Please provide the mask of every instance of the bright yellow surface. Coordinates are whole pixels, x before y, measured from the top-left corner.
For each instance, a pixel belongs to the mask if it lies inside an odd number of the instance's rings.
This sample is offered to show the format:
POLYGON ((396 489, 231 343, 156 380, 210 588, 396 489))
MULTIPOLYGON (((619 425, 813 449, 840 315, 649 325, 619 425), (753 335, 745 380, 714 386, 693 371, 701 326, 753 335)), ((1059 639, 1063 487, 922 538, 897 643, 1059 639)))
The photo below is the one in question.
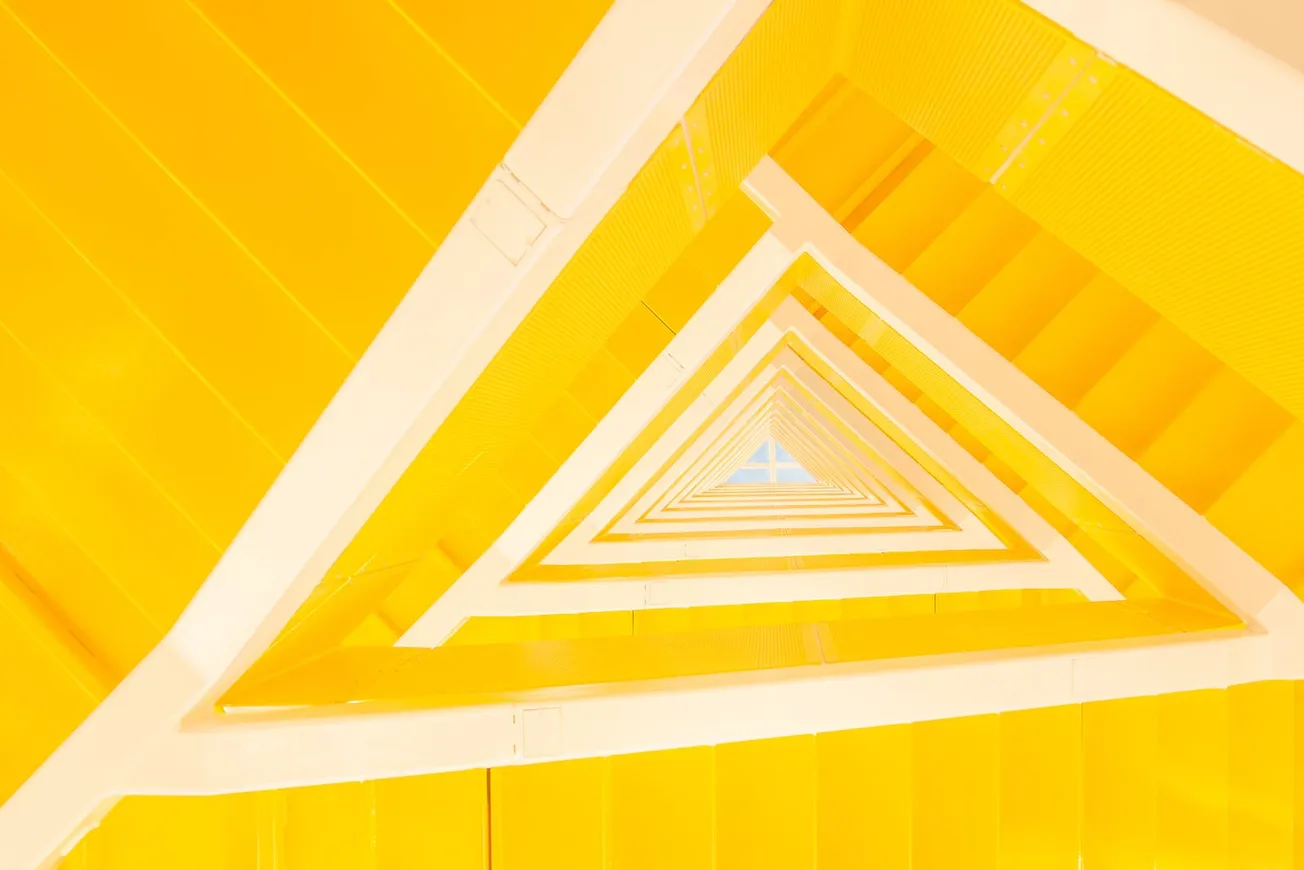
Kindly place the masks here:
POLYGON ((545 15, 510 16, 484 3, 450 14, 427 3, 265 4, 226 0, 135 0, 104 4, 13 1, 0 6, 0 290, 0 407, 11 422, 0 435, 0 545, 19 570, 54 644, 6 629, 6 660, 28 663, 3 694, 1 800, 169 628, 388 315, 605 10, 605 0, 570 3, 545 15), (106 684, 89 697, 59 674, 61 660, 86 654, 106 684))
POLYGON ((981 870, 994 870, 999 866, 1001 809, 1000 794, 1000 717, 992 715, 917 723, 913 727, 912 867, 921 870, 943 870, 961 865, 981 870))
POLYGON ((1000 866, 1012 870, 1077 870, 1080 845, 1080 820, 1078 816, 1082 774, 1081 769, 1082 714, 1080 705, 1013 712, 1000 715, 1000 866))
POLYGON ((910 870, 912 849, 911 841, 913 774, 912 725, 902 725, 879 728, 817 734, 817 866, 826 870, 857 870, 866 866, 890 870, 910 870))
POLYGON ((1156 817, 1158 800, 1157 783, 1159 760, 1158 699, 1151 697, 1082 705, 1082 758, 1082 855, 1086 866, 1108 867, 1123 870, 1153 870, 1157 853, 1156 817))
POLYGON ((1078 591, 1069 589, 1032 589, 888 596, 873 598, 696 607, 510 617, 471 617, 446 641, 445 646, 494 644, 579 638, 666 634, 713 629, 855 619, 882 618, 903 615, 1072 603, 1084 600, 1078 591))
MULTIPOLYGON (((769 152, 862 242, 1289 584, 1304 582, 1304 429, 1304 306, 1304 179, 1011 0, 778 0, 684 118, 710 176, 685 172, 683 130, 671 134, 283 633, 242 700, 262 704, 485 693, 800 664, 842 661, 1230 626, 1186 575, 843 291, 814 271, 800 285, 812 312, 1057 527, 1130 598, 1124 604, 1023 608, 948 597, 471 621, 445 650, 404 655, 384 649, 492 543, 769 225, 736 185, 769 152), (1029 122, 1042 126, 1014 164, 1002 162, 1029 122), (374 676, 398 656, 415 665, 387 682, 374 676)), ((15 422, 0 433, 0 651, 15 667, 0 682, 0 797, 8 793, 170 626, 368 342, 607 6, 602 0, 546 5, 369 0, 341 8, 218 0, 72 5, 62 0, 7 0, 0 8, 0 123, 0 259, 0 405, 15 422)), ((102 870, 159 867, 627 867, 1198 868, 1294 866, 1300 852, 1299 686, 1281 683, 689 750, 232 797, 126 799, 64 865, 102 870)))
POLYGON ((382 701, 435 706, 523 699, 531 692, 566 690, 602 693, 628 689, 640 681, 771 670, 837 663, 904 660, 914 657, 1100 641, 1162 637, 1193 632, 1234 630, 1243 627, 1235 618, 1165 601, 1112 601, 973 609, 873 618, 846 618, 819 623, 755 624, 724 628, 597 636, 572 636, 554 640, 405 648, 345 646, 278 673, 247 675, 222 698, 223 709, 332 705, 382 701))

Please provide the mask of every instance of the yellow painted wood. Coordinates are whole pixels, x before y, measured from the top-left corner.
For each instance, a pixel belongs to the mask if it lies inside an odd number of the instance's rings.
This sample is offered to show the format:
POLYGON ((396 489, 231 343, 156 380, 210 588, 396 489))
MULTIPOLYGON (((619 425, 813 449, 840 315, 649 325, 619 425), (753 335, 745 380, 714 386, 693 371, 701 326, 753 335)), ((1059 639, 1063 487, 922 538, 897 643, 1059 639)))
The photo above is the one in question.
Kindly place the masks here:
POLYGON ((404 630, 411 626, 440 595, 459 577, 462 569, 437 545, 424 554, 404 577, 404 581, 390 594, 380 606, 380 611, 388 623, 404 630))
POLYGON ((156 643, 162 632, 122 587, 113 581, 70 534, 31 485, 20 480, 6 468, 0 467, 0 535, 14 571, 24 572, 39 595, 67 620, 70 632, 75 627, 77 637, 103 669, 115 679, 126 673, 156 643))
POLYGON ((984 870, 998 868, 1000 833, 1000 717, 990 715, 916 723, 913 727, 913 763, 914 775, 912 843, 913 870, 940 870, 962 866, 984 870))
MULTIPOLYGON (((200 870, 256 870, 259 851, 256 815, 259 795, 234 795, 207 797, 128 797, 119 802, 99 826, 87 836, 77 851, 86 870, 171 870, 180 866, 200 870)), ((343 865, 327 864, 318 866, 334 867, 343 865)))
POLYGON ((54 516, 109 575, 124 587, 156 625, 169 625, 214 563, 221 549, 145 470, 131 460, 118 443, 86 409, 56 383, 11 336, 0 331, 0 404, 25 424, 0 430, 0 454, 38 491, 54 516))
POLYGON ((1083 780, 1082 841, 1083 867, 1092 870, 1152 870, 1156 867, 1159 752, 1159 700, 1149 697, 1083 704, 1083 780))
POLYGON ((715 811, 715 750, 709 746, 688 749, 618 756, 610 758, 610 792, 607 825, 607 866, 613 870, 659 870, 672 867, 687 870, 710 870, 714 867, 715 811))
POLYGON ((932 242, 902 273, 907 279, 952 314, 957 314, 1036 234, 1037 226, 992 189, 985 189, 932 242))
POLYGON ((184 4, 152 0, 82 9, 77 3, 16 2, 9 7, 132 134, 136 141, 205 207, 330 335, 355 358, 363 351, 431 254, 434 246, 407 220, 193 9, 184 4))
POLYGON ((547 8, 505 0, 473 4, 450 4, 437 0, 401 0, 395 5, 436 45, 448 54, 519 125, 524 125, 611 4, 609 0, 574 0, 559 7, 547 8))
POLYGON ((1065 35, 1053 25, 1018 4, 996 0, 948 0, 942 3, 922 3, 915 0, 889 0, 867 4, 846 72, 849 78, 967 167, 975 170, 992 140, 1021 105, 1065 42, 1065 35))
POLYGON ((284 458, 207 384, 148 322, 11 185, 0 183, 0 228, 5 238, 5 256, 0 259, 0 280, 6 289, 0 296, 0 327, 48 377, 51 389, 69 394, 96 419, 122 448, 126 460, 140 465, 169 497, 177 502, 211 540, 225 547, 282 466, 284 458))
POLYGON ((858 870, 869 867, 878 870, 911 870, 912 766, 911 725, 885 727, 819 734, 816 739, 818 771, 817 808, 817 866, 823 870, 858 870))
POLYGON ((633 375, 605 348, 600 348, 588 364, 576 377, 566 391, 593 419, 600 419, 619 399, 634 381, 633 375))
MULTIPOLYGON (((32 136, 8 136, 0 146, 0 170, 97 270, 141 312, 285 458, 291 452, 345 376, 353 360, 223 225, 219 223, 88 93, 8 14, 0 22, 1 83, 0 118, 6 128, 34 131, 32 136), (233 352, 232 336, 240 336, 239 353, 233 352)), ((32 4, 32 11, 53 16, 60 31, 93 44, 129 64, 133 50, 108 51, 104 33, 131 33, 125 21, 101 27, 55 8, 32 4)), ((243 124, 236 128, 254 144, 261 138, 243 124)), ((144 106, 162 124, 168 109, 144 106)), ((147 78, 164 88, 170 76, 151 73, 147 78)), ((93 12, 105 15, 118 11, 99 7, 93 12)))
POLYGON ((1013 359, 1093 276, 1096 271, 1092 265, 1053 236, 1043 231, 1034 236, 964 307, 958 315, 962 322, 1008 359, 1013 359))
POLYGON ((1295 422, 1259 455, 1210 507, 1206 515, 1211 522, 1287 584, 1298 590, 1304 575, 1304 537, 1297 533, 1304 516, 1304 504, 1298 495, 1304 490, 1304 424, 1295 422))
POLYGON ((1299 346, 1304 332, 1297 292, 1304 266, 1298 242, 1304 223, 1304 176, 1247 145, 1235 135, 1132 71, 1120 68, 1110 84, 1013 197, 1016 204, 1272 398, 1299 415, 1302 409, 1298 357, 1288 350, 1299 346))
POLYGON ((610 611, 580 614, 553 614, 518 617, 471 617, 444 644, 449 646, 474 645, 582 638, 628 636, 633 634, 634 614, 629 611, 610 611))
POLYGON ((627 318, 618 326, 604 347, 635 377, 641 374, 651 362, 664 348, 673 336, 671 329, 657 317, 655 313, 645 305, 639 304, 632 308, 627 318))
POLYGON ((816 756, 814 736, 802 736, 722 745, 716 748, 716 869, 721 870, 795 870, 815 867, 816 756))
POLYGON ((353 870, 373 870, 376 866, 376 811, 374 782, 354 782, 285 790, 284 856, 288 868, 313 867, 349 868, 353 870))
POLYGON ((717 206, 716 219, 708 221, 693 241, 647 293, 642 301, 668 328, 677 333, 725 278, 770 224, 769 218, 748 196, 734 193, 717 206))
POLYGON ((907 125, 854 85, 838 78, 830 94, 817 100, 773 153, 775 159, 814 199, 841 220, 869 192, 863 189, 866 180, 881 176, 885 166, 914 133, 907 125))
POLYGON ((1155 313, 1109 277, 1099 273, 1060 310, 1014 360, 1022 371, 1067 406, 1072 408, 1156 319, 1155 313))
POLYGON ((854 230, 853 236, 898 272, 904 271, 956 218, 962 214, 983 190, 983 184, 970 172, 941 151, 933 150, 854 230))
POLYGON ((1198 511, 1204 512, 1290 423, 1289 414, 1243 378, 1227 368, 1217 373, 1139 458, 1139 463, 1162 483, 1198 511))
POLYGON ((599 758, 516 767, 496 768, 491 771, 490 811, 492 868, 500 870, 600 870, 605 867, 604 815, 608 792, 607 760, 599 758))
MULTIPOLYGON (((265 4, 243 0, 200 0, 193 6, 298 109, 307 115, 332 145, 336 147, 434 243, 438 244, 510 144, 518 128, 482 91, 480 83, 468 77, 393 5, 377 0, 340 7, 304 7, 293 4, 265 4)), ((573 10, 570 5, 556 17, 565 20, 573 10)))
POLYGON ((596 423, 596 419, 590 414, 568 393, 564 393, 544 414, 534 430, 535 438, 553 460, 563 462, 588 434, 596 423))
POLYGON ((91 683, 86 669, 70 659, 68 650, 61 648, 61 639, 51 634, 50 628, 37 622, 33 613, 6 587, 0 593, 0 658, 7 663, 0 673, 0 801, 6 799, 82 720, 102 698, 104 690, 91 683))
POLYGON ((436 867, 442 870, 488 870, 488 816, 489 772, 481 769, 459 772, 379 781, 375 783, 376 851, 378 870, 405 870, 409 868, 436 867))
POLYGON ((1294 817, 1296 802, 1296 735, 1299 725, 1296 715, 1296 686, 1290 682, 1276 681, 1233 686, 1227 690, 1228 714, 1228 866, 1234 868, 1293 868, 1294 817))
POLYGON ((1158 700, 1159 735, 1156 867, 1199 870, 1228 867, 1228 701, 1225 689, 1162 695, 1158 700))
POLYGON ((1165 320, 1160 320, 1147 330, 1096 383, 1082 398, 1076 408, 1079 415, 1129 456, 1137 458, 1208 382, 1220 366, 1215 358, 1165 320))
POLYGON ((1082 751, 1082 728, 1081 705, 1074 705, 1000 714, 1000 867, 1004 870, 1078 870, 1081 839, 1079 833, 1082 751))

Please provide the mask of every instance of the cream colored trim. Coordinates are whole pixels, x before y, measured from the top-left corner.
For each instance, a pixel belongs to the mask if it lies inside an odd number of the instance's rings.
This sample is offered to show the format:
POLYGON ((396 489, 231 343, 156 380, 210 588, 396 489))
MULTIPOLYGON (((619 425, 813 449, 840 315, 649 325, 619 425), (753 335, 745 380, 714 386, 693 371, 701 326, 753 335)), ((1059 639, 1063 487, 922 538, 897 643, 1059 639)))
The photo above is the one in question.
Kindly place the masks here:
POLYGON ((195 730, 169 742, 137 768, 129 784, 133 792, 156 794, 209 794, 350 781, 695 746, 1034 708, 1165 692, 1215 688, 1267 678, 1272 672, 1264 636, 1241 636, 1064 651, 931 658, 902 667, 891 662, 688 679, 654 691, 612 692, 496 706, 356 714, 334 710, 329 718, 287 718, 195 730), (546 757, 526 755, 524 710, 553 709, 561 721, 560 742, 546 757))

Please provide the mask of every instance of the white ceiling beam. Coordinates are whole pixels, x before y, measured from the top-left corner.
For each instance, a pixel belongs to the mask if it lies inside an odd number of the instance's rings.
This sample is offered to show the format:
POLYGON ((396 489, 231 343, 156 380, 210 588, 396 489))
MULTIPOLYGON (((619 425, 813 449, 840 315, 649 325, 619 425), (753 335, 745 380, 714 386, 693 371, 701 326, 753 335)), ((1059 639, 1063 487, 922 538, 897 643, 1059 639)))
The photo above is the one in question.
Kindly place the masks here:
POLYGON ((891 662, 834 665, 681 680, 653 691, 620 690, 510 704, 429 710, 354 712, 332 711, 331 717, 215 724, 171 740, 139 767, 130 783, 134 794, 211 794, 343 782, 679 748, 992 713, 1176 691, 1212 689, 1269 678, 1272 672, 1265 637, 1240 635, 1121 647, 1117 644, 1061 650, 936 657, 904 666, 891 662))

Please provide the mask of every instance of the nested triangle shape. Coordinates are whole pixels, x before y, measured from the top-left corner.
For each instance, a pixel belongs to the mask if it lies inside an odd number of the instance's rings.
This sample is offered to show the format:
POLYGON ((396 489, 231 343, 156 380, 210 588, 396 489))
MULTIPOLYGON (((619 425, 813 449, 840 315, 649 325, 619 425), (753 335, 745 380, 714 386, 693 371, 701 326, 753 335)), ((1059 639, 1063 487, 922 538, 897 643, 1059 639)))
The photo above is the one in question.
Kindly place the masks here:
POLYGON ((1079 588, 1108 588, 1102 577, 1069 544, 989 473, 966 464, 963 483, 952 464, 965 465, 953 452, 940 461, 948 435, 913 408, 908 415, 896 390, 794 299, 780 298, 710 378, 698 378, 695 393, 668 407, 573 510, 507 580, 536 582, 705 576, 716 574, 853 571, 945 565, 956 571, 989 571, 1000 565, 1032 574, 1057 572, 1056 587, 1072 576, 1079 588), (809 481, 778 481, 779 444, 791 465, 809 473, 809 481), (733 480, 740 468, 764 466, 766 480, 733 480), (981 481, 981 498, 972 486, 981 481))

